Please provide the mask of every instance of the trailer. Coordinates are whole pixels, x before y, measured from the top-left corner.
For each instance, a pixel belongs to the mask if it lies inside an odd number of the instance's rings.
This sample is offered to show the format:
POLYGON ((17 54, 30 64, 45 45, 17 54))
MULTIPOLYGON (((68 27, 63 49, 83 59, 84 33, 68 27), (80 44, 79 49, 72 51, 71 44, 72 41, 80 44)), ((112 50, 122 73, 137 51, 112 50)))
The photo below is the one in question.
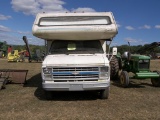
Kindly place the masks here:
POLYGON ((5 88, 7 83, 12 83, 21 84, 25 84, 26 83, 26 79, 28 71, 29 70, 15 69, 0 69, 0 90, 5 88))

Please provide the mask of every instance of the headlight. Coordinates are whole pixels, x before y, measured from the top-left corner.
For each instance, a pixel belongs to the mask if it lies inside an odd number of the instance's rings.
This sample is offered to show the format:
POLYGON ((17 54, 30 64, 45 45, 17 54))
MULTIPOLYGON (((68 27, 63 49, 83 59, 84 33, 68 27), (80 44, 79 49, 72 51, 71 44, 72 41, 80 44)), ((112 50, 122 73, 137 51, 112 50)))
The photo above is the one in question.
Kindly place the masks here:
POLYGON ((109 67, 101 67, 100 69, 100 73, 99 78, 102 79, 108 79, 109 75, 109 67))
POLYGON ((101 67, 100 70, 100 72, 108 72, 108 69, 110 68, 106 67, 101 67))
POLYGON ((52 72, 52 68, 43 68, 43 73, 46 74, 51 74, 52 72))
POLYGON ((44 79, 52 79, 52 75, 50 74, 45 74, 44 77, 44 79))

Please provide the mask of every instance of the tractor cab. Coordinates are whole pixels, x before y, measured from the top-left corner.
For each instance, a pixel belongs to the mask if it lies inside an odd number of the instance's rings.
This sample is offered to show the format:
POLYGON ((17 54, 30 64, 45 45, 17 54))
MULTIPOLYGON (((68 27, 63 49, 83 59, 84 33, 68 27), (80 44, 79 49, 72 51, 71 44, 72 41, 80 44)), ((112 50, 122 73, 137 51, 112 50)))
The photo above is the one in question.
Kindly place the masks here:
POLYGON ((128 72, 134 72, 132 73, 141 72, 147 72, 151 70, 149 70, 150 64, 150 57, 148 56, 136 54, 131 54, 128 52, 124 52, 122 56, 122 64, 123 70, 126 70, 128 72))

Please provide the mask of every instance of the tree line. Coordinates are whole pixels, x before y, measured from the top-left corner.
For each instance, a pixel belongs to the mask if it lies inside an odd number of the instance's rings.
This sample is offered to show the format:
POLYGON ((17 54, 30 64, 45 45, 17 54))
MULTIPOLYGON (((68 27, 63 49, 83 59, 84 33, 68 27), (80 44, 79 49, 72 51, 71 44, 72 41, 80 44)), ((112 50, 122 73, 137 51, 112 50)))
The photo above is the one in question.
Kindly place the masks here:
POLYGON ((148 45, 148 44, 143 45, 145 46, 140 45, 134 46, 125 45, 117 46, 118 52, 122 54, 126 51, 129 51, 133 54, 142 54, 149 55, 153 53, 160 53, 160 47, 156 47, 156 46, 151 49, 146 49, 148 45), (143 52, 140 53, 139 50, 140 50, 143 49, 143 52))
MULTIPOLYGON (((33 45, 29 45, 30 50, 32 53, 32 54, 36 52, 37 48, 38 49, 42 52, 43 51, 45 51, 45 46, 33 45)), ((26 45, 12 45, 12 49, 15 50, 21 51, 26 50, 26 45)))
MULTIPOLYGON (((143 48, 148 48, 146 47, 150 44, 146 44, 144 45, 140 45, 134 46, 124 45, 116 46, 118 50, 118 52, 122 54, 126 51, 129 51, 133 54, 139 54, 139 51, 137 51, 143 48)), ((156 47, 156 46, 151 49, 147 50, 144 49, 144 52, 140 54, 150 55, 148 54, 155 53, 160 53, 160 47, 156 47)), ((45 51, 45 47, 43 44, 42 46, 36 45, 29 45, 30 50, 32 53, 36 53, 34 52, 38 49, 41 51, 45 51)), ((16 50, 21 51, 26 50, 26 45, 11 45, 11 46, 13 50, 16 50)), ((6 45, 9 46, 10 46, 10 45, 6 45)), ((108 46, 107 47, 108 49, 108 46)), ((112 47, 111 48, 112 50, 112 47)))
MULTIPOLYGON (((132 46, 125 45, 117 46, 118 52, 122 54, 126 51, 129 51, 134 54, 139 54, 138 50, 141 49, 141 48, 146 46, 147 44, 143 46, 142 45, 132 46)), ((45 46, 31 45, 29 45, 30 49, 30 51, 35 52, 38 48, 40 51, 44 51, 45 50, 45 46)), ((147 54, 156 53, 160 53, 160 47, 154 47, 153 49, 149 50, 145 50, 145 52, 141 54, 147 54)), ((14 45, 12 46, 13 48, 14 49, 19 51, 26 50, 26 46, 24 45, 14 45)))

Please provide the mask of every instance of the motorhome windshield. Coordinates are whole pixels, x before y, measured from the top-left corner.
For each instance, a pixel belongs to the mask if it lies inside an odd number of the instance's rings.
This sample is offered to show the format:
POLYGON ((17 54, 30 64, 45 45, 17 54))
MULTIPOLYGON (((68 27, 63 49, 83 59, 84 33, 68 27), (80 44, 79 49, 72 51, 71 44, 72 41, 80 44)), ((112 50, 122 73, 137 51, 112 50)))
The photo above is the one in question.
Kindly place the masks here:
POLYGON ((89 54, 104 53, 104 52, 101 45, 100 41, 96 40, 84 41, 65 41, 55 40, 57 41, 53 41, 50 49, 50 54, 89 54))

